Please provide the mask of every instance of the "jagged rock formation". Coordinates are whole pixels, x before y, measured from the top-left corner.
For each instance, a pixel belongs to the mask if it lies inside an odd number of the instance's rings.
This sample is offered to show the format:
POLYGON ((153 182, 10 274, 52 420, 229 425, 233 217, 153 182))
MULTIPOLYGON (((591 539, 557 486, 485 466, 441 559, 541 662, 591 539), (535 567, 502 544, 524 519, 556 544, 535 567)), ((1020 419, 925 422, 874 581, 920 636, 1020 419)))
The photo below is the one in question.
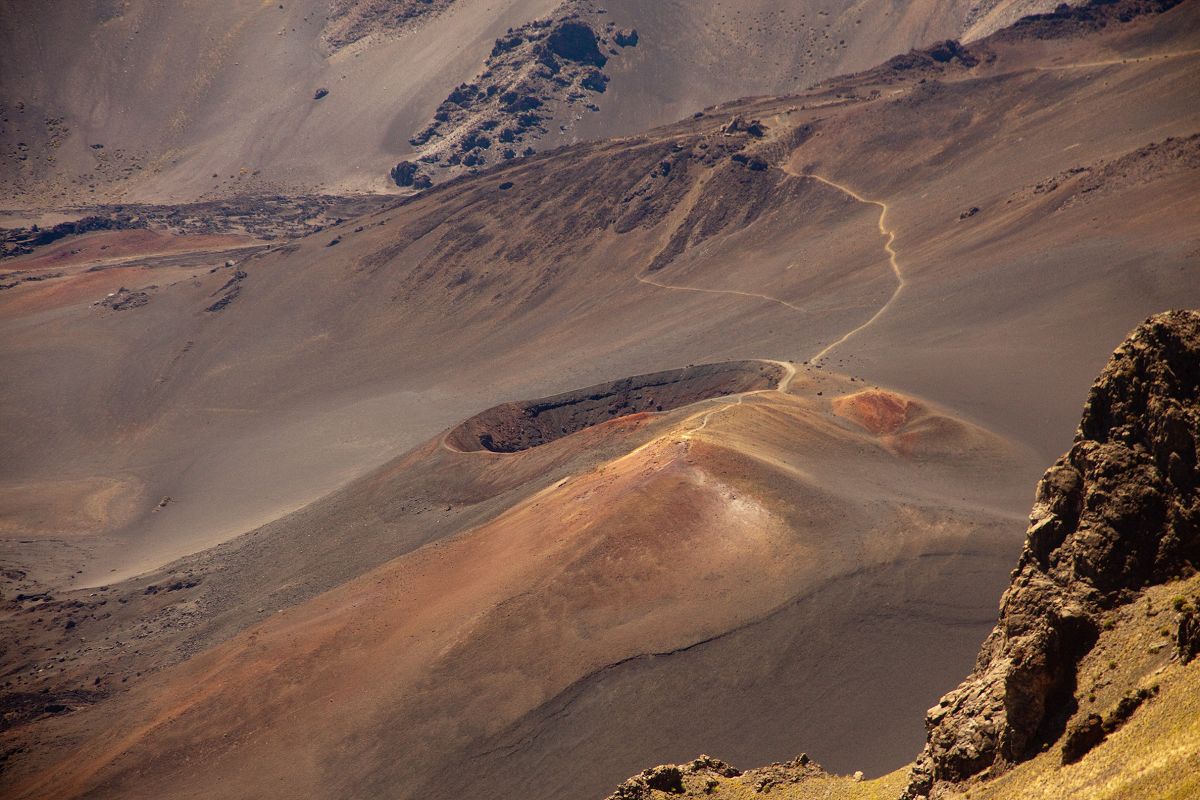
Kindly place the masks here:
POLYGON ((601 70, 621 48, 637 46, 637 31, 619 30, 614 23, 601 22, 602 12, 585 3, 564 3, 552 17, 531 21, 497 39, 482 71, 470 82, 457 86, 435 112, 433 120, 409 141, 420 152, 420 161, 447 169, 476 167, 533 153, 531 142, 549 133, 554 120, 600 109, 591 99, 604 92, 610 78, 601 70))
MULTIPOLYGON (((1151 317, 1119 347, 1092 387, 1072 449, 1049 469, 1038 486, 1025 549, 1002 601, 999 622, 983 646, 973 674, 927 713, 928 742, 913 771, 905 798, 937 796, 941 785, 995 772, 1033 756, 1060 736, 1074 709, 1076 667, 1099 635, 1102 614, 1133 599, 1141 588, 1194 572, 1200 557, 1200 312, 1174 311, 1151 317)), ((1096 743, 1113 724, 1101 719, 1071 733, 1072 753, 1096 743)))
POLYGON ((769 794, 774 789, 829 776, 826 772, 805 753, 785 763, 777 763, 744 772, 716 758, 703 754, 687 764, 675 765, 661 765, 647 769, 622 783, 606 800, 652 800, 656 792, 687 797, 698 797, 710 795, 724 779, 737 779, 737 783, 755 794, 769 794))

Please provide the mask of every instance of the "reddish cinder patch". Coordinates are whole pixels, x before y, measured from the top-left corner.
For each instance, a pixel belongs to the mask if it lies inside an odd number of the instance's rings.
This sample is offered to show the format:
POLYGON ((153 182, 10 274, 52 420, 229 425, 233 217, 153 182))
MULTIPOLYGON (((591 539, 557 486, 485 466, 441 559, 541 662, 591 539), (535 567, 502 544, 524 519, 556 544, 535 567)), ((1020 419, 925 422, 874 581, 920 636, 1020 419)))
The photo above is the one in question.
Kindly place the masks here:
POLYGON ((66 238, 34 253, 5 262, 3 271, 14 270, 34 272, 42 270, 59 270, 71 267, 88 267, 130 258, 225 249, 249 245, 258 241, 251 237, 239 234, 211 234, 183 235, 146 229, 104 231, 66 238))
POLYGON ((915 402, 898 395, 880 390, 867 390, 855 394, 835 399, 833 403, 834 413, 855 423, 876 435, 888 435, 895 434, 911 421, 919 407, 915 402))

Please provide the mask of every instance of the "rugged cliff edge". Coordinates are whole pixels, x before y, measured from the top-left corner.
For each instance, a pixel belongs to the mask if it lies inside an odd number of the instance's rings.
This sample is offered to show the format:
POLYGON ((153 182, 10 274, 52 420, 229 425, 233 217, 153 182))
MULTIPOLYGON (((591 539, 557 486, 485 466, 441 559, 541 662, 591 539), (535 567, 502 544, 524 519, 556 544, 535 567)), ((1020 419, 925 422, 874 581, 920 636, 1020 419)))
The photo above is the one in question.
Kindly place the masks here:
MULTIPOLYGON (((984 643, 972 674, 927 713, 928 741, 906 779, 901 771, 872 781, 827 775, 807 759, 744 773, 704 755, 689 765, 654 767, 625 782, 609 800, 645 799, 672 796, 741 797, 773 791, 792 800, 831 796, 846 798, 900 796, 904 800, 967 795, 1004 798, 1028 796, 1028 783, 1040 781, 1039 796, 1074 797, 1093 777, 1077 772, 1072 780, 1050 765, 1074 765, 1138 714, 1168 715, 1171 704, 1190 720, 1196 700, 1194 665, 1179 672, 1200 653, 1200 596, 1189 600, 1200 584, 1200 311, 1171 311, 1149 318, 1115 352, 1091 388, 1073 446, 1039 481, 1024 550, 1001 601, 998 623, 984 643), (1041 754, 1039 772, 1008 783, 990 780, 1041 754), (1157 702, 1150 712, 1138 710, 1160 692, 1174 699, 1157 702), (1165 626, 1160 613, 1166 610, 1174 624, 1165 626)), ((1106 796, 1137 796, 1161 777, 1143 769, 1145 755, 1121 742, 1118 761, 1105 761, 1103 781, 1126 788, 1106 796), (1114 782, 1112 764, 1130 774, 1114 782)), ((1192 721, 1168 727, 1157 717, 1141 722, 1177 743, 1200 739, 1200 727, 1192 721)), ((1177 781, 1160 796, 1195 796, 1177 781)), ((1165 738, 1141 742, 1153 751, 1165 738)))
POLYGON ((1200 312, 1174 311, 1152 317, 1136 329, 1116 351, 1092 387, 1073 447, 1047 471, 1038 485, 1024 552, 1002 599, 998 624, 985 642, 972 675, 927 713, 928 743, 913 770, 905 798, 936 795, 939 784, 998 770, 1029 758, 1062 735, 1074 710, 1077 663, 1096 641, 1105 612, 1132 601, 1143 587, 1193 573, 1200 562, 1200 473, 1197 468, 1200 433, 1200 312))

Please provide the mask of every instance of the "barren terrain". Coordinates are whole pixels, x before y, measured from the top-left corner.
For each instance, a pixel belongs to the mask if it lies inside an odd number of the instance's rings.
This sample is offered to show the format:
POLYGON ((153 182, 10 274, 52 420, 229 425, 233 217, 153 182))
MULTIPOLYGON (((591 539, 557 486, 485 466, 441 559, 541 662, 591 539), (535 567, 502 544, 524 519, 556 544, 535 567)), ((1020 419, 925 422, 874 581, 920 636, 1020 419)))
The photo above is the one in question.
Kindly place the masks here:
MULTIPOLYGON (((749 766, 809 751, 829 770, 879 777, 907 763, 922 747, 921 713, 970 669, 1022 544, 1034 482, 1070 441, 1087 388, 1119 339, 1151 312, 1200 304, 1200 5, 1125 1, 1108 11, 1054 14, 984 36, 1016 15, 1015 4, 912 4, 899 22, 872 5, 839 15, 803 4, 607 3, 614 30, 637 27, 639 40, 607 55, 600 107, 526 157, 439 171, 435 186, 395 197, 345 194, 376 188, 455 85, 475 76, 497 37, 557 8, 554 3, 453 1, 378 25, 373 3, 299 4, 88 5, 96 19, 71 27, 51 8, 30 25, 107 43, 149 36, 153 46, 102 49, 135 61, 123 86, 80 44, 54 72, 39 37, 13 27, 25 3, 2 3, 5 115, 38 73, 76 76, 39 87, 38 115, 85 107, 46 163, 5 165, 6 204, 24 224, 4 245, 29 250, 0 260, 0 787, 11 797, 600 797, 644 766, 712 752, 749 766), (124 139, 144 167, 131 177, 99 179, 84 203, 76 171, 124 139), (33 228, 95 215, 126 222, 38 244, 33 228), (183 96, 168 69, 180 47, 196 49, 196 81, 183 96), (783 51, 775 39, 817 35, 817 43, 783 51), (966 45, 932 41, 970 30, 966 45), (263 86, 295 105, 264 102, 263 86)), ((7 121, 4 135, 51 146, 7 121)))

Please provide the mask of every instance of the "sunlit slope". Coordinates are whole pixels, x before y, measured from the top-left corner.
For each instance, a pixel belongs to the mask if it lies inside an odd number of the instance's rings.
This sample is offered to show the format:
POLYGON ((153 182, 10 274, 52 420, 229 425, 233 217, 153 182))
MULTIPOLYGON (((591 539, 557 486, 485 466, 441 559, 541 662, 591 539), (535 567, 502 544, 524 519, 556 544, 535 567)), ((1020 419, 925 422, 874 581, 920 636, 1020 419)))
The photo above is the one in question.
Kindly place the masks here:
POLYGON ((993 435, 919 402, 801 371, 786 394, 772 390, 700 402, 668 414, 668 427, 642 428, 656 416, 622 418, 517 454, 454 453, 436 442, 370 482, 377 493, 399 478, 444 462, 460 480, 522 475, 528 458, 547 466, 542 450, 570 453, 598 437, 644 439, 642 444, 528 494, 488 522, 410 552, 152 678, 114 702, 49 725, 82 749, 68 762, 16 781, 15 796, 243 796, 260 792, 365 794, 404 784, 423 797, 452 797, 494 791, 507 796, 577 797, 581 780, 593 794, 667 742, 665 755, 689 751, 724 728, 731 751, 774 754, 779 742, 819 726, 831 736, 830 759, 871 768, 920 743, 919 724, 907 736, 863 737, 864 718, 916 719, 942 683, 935 661, 952 674, 966 666, 993 609, 968 593, 946 592, 947 581, 998 585, 1020 523, 1001 511, 1014 487, 984 476, 1011 474, 1024 455, 993 435), (886 434, 854 410, 882 406, 891 423, 886 434), (777 687, 769 694, 746 695, 747 685, 766 681, 777 687), (741 728, 749 695, 756 722, 753 732, 741 728), (712 699, 697 706, 683 699, 691 689, 712 699), (633 723, 645 714, 657 720, 658 730, 633 723), (792 657, 812 662, 798 673, 792 657))

